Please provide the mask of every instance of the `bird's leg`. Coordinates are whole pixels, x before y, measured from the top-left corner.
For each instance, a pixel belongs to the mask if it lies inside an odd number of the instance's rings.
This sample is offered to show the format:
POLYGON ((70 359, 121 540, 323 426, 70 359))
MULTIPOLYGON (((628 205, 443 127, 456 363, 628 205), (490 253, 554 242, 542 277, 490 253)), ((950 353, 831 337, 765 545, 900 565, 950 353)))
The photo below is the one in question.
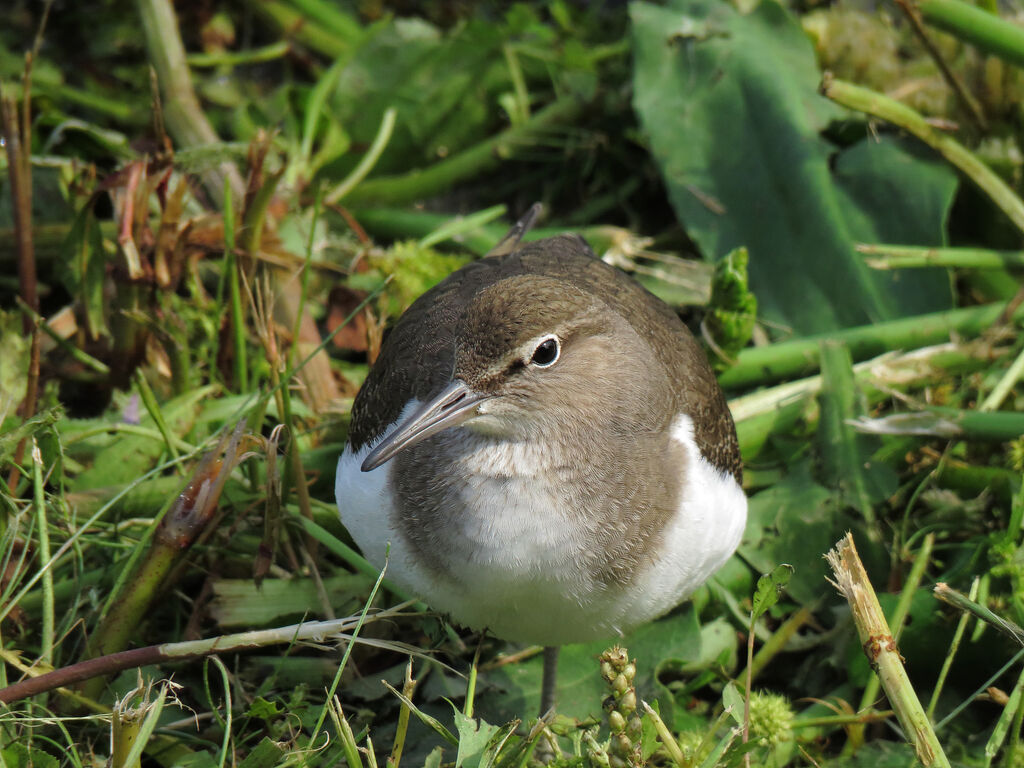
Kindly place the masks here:
POLYGON ((559 650, 559 646, 545 646, 543 652, 543 672, 539 715, 542 717, 555 706, 556 692, 557 665, 559 650))

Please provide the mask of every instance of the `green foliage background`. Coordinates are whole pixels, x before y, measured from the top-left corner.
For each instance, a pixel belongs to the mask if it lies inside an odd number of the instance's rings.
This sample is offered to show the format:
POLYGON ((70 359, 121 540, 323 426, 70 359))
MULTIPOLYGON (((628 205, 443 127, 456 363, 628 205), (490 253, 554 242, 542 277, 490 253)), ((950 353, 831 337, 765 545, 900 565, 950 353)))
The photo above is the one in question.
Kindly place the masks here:
MULTIPOLYGON (((386 328, 423 290, 493 246, 513 221, 536 201, 545 207, 529 238, 579 230, 603 256, 674 306, 705 343, 737 419, 751 516, 738 554, 684 606, 621 639, 637 665, 627 681, 653 710, 642 714, 642 737, 626 750, 607 723, 623 692, 612 699, 598 659, 607 642, 563 649, 556 720, 561 765, 910 765, 908 735, 886 711, 895 693, 881 692, 822 555, 851 529, 945 753, 939 762, 1019 763, 1022 683, 1018 649, 998 621, 1024 623, 1024 367, 1019 278, 1023 34, 1014 8, 925 0, 906 6, 924 22, 930 54, 899 5, 673 0, 665 3, 328 2, 328 0, 12 2, 0 9, 0 79, 8 117, 0 156, 0 689, 44 670, 135 648, 385 609, 404 600, 354 550, 337 517, 331 482, 353 397, 386 328), (971 591, 987 620, 969 623, 930 594, 934 581, 971 591), (864 94, 914 109, 945 133, 924 136, 905 115, 885 122, 864 94), (910 247, 904 262, 886 262, 888 246, 910 247), (852 104, 845 80, 874 90, 860 93, 852 104)), ((0 711, 0 757, 5 765, 514 765, 541 758, 533 728, 542 659, 536 651, 469 634, 414 606, 358 630, 370 643, 295 643, 284 629, 275 640, 216 660, 147 657, 144 682, 172 677, 181 688, 139 686, 135 668, 13 701, 0 711)))

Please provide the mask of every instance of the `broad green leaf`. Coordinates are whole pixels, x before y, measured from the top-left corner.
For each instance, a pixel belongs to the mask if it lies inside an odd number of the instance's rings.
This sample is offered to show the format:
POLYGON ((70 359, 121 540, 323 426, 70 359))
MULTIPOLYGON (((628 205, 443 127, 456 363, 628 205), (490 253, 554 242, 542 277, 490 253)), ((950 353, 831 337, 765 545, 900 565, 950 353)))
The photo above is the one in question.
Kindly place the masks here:
MULTIPOLYGON (((127 422, 133 421, 152 431, 152 436, 116 433, 109 438, 100 434, 75 443, 74 454, 101 444, 92 459, 92 465, 73 479, 71 486, 76 491, 127 484, 152 467, 156 460, 165 450, 165 445, 151 418, 140 403, 129 399, 121 416, 127 422)), ((160 408, 164 419, 173 434, 182 435, 190 429, 200 408, 219 387, 212 385, 195 389, 161 404, 160 408)), ((57 423, 62 437, 67 443, 83 432, 93 432, 105 423, 115 423, 121 420, 109 413, 100 419, 86 420, 65 420, 57 423)))
POLYGON ((57 768, 60 764, 56 758, 40 749, 19 743, 14 743, 0 751, 0 755, 6 768, 57 768))
POLYGON ((278 703, 269 701, 261 696, 257 696, 250 705, 246 715, 252 717, 265 720, 273 720, 285 711, 278 703))
POLYGON ((747 15, 740 15, 730 4, 708 0, 675 0, 670 9, 639 2, 630 5, 635 55, 634 106, 666 183, 676 215, 708 259, 745 245, 750 252, 750 284, 765 317, 806 334, 943 309, 952 301, 947 280, 942 273, 884 274, 870 270, 852 248, 858 240, 936 245, 944 243, 943 224, 957 184, 954 173, 934 160, 924 160, 891 138, 867 139, 840 153, 819 132, 843 114, 817 94, 819 74, 812 48, 799 23, 779 3, 764 1, 747 15))
POLYGON ((827 564, 822 556, 850 524, 838 512, 831 491, 812 481, 807 463, 794 467, 786 479, 750 497, 747 527, 739 551, 745 561, 762 574, 768 572, 780 562, 789 562, 796 570, 787 588, 788 595, 801 604, 813 602, 821 596, 826 586, 827 564))
POLYGON ((492 750, 488 748, 496 736, 505 729, 498 726, 492 725, 481 719, 468 717, 457 708, 453 708, 456 727, 459 738, 459 745, 455 764, 456 768, 486 768, 493 760, 492 750))
POLYGON ((758 580, 754 596, 752 601, 751 620, 754 621, 761 616, 777 602, 781 592, 789 582, 794 570, 793 566, 786 564, 779 564, 770 573, 762 575, 758 580))
MULTIPOLYGON (((398 19, 385 25, 359 49, 340 74, 330 108, 356 144, 370 144, 385 110, 393 106, 399 111, 394 133, 374 173, 395 173, 422 166, 484 138, 498 113, 488 102, 500 90, 508 87, 507 67, 501 51, 502 37, 495 25, 471 21, 447 34, 422 19, 398 19)), ((345 157, 342 165, 355 163, 359 157, 345 157)))

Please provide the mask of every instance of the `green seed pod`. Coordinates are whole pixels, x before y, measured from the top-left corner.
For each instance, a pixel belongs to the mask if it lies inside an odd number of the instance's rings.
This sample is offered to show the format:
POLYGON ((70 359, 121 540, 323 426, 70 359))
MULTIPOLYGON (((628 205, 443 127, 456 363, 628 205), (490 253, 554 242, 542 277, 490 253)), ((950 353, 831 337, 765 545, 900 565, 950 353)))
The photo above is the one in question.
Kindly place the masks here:
POLYGON ((624 757, 628 757, 633 748, 633 745, 630 739, 623 733, 612 735, 612 739, 611 741, 613 753, 624 757))
POLYGON ((624 667, 622 674, 624 675, 628 682, 632 683, 635 677, 636 673, 636 667, 634 662, 630 662, 624 667))
POLYGON ((623 715, 619 712, 614 710, 609 713, 608 722, 610 730, 614 733, 619 733, 625 731, 627 724, 623 715))
POLYGON ((629 683, 623 674, 618 674, 612 682, 612 689, 618 696, 624 693, 630 688, 629 683))
POLYGON ((631 713, 636 711, 637 703, 635 689, 631 688, 624 692, 618 703, 619 710, 625 713, 631 713))
POLYGON ((626 731, 627 734, 634 742, 639 741, 642 735, 642 723, 641 718, 634 714, 632 718, 629 720, 626 731))

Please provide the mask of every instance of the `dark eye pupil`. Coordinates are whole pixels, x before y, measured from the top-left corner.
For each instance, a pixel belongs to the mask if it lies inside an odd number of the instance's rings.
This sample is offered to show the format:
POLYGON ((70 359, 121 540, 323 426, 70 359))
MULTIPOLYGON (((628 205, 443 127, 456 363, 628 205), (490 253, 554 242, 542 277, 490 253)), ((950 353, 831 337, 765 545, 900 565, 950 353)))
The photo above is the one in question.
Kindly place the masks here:
POLYGON ((545 339, 535 350, 531 360, 535 364, 542 366, 549 365, 554 362, 558 354, 558 345, 556 339, 545 339))

